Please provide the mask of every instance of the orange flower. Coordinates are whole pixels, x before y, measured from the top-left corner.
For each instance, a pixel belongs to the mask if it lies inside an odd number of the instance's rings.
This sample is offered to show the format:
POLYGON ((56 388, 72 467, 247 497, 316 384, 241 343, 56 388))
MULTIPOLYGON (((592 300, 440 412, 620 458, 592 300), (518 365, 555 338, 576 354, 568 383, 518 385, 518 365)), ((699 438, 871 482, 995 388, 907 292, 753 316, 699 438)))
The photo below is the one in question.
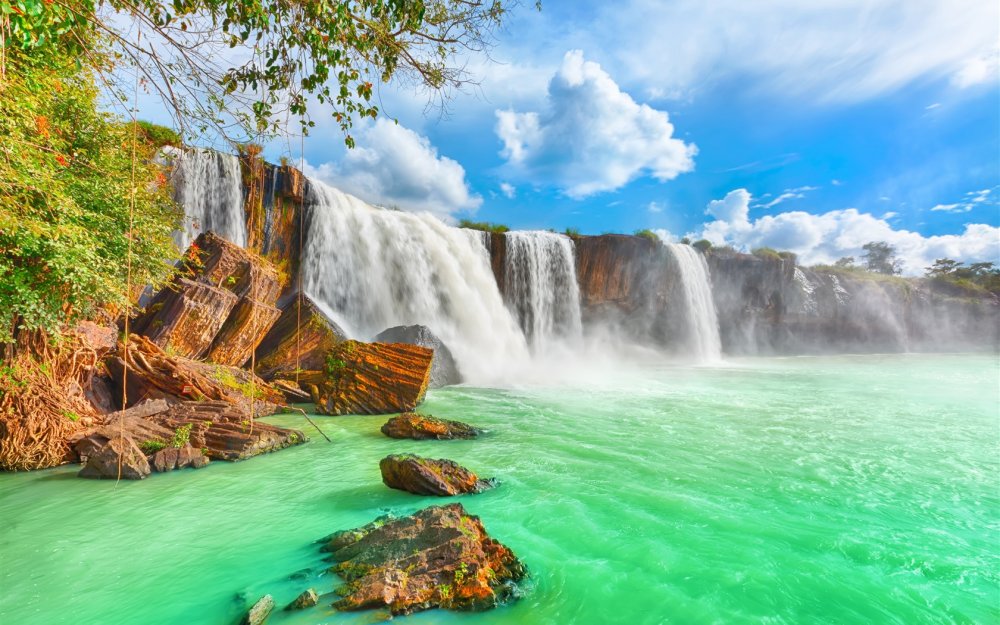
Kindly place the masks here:
POLYGON ((69 164, 66 158, 61 155, 56 155, 55 159, 60 165, 64 167, 68 167, 70 165, 69 164))

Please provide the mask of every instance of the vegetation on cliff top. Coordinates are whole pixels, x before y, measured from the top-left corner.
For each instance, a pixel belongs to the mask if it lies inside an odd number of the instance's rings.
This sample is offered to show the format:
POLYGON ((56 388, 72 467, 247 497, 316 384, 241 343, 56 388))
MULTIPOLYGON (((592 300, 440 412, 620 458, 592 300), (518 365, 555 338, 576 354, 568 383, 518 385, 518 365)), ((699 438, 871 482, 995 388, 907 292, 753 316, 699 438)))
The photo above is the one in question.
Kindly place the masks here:
POLYGON ((482 231, 497 234, 502 234, 511 230, 508 226, 501 224, 486 222, 476 222, 466 219, 462 219, 459 223, 459 227, 469 229, 482 231))

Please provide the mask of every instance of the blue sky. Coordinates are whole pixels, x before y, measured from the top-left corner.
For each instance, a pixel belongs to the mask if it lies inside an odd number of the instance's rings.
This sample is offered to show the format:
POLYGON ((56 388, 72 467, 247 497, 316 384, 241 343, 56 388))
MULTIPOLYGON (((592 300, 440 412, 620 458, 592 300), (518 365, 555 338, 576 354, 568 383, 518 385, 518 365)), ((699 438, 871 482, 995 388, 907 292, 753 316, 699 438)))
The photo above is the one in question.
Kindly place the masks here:
MULTIPOLYGON (((452 96, 445 115, 426 108, 426 97, 401 84, 381 87, 382 110, 400 124, 384 121, 358 127, 356 151, 344 151, 339 131, 317 111, 318 127, 304 143, 308 172, 373 203, 430 211, 446 219, 470 218, 503 223, 515 228, 575 228, 586 234, 654 229, 666 238, 693 235, 747 249, 763 245, 796 251, 807 264, 859 254, 865 241, 886 239, 898 247, 909 273, 917 273, 936 257, 997 260, 1000 255, 1000 3, 983 1, 853 0, 680 1, 566 2, 547 0, 539 13, 528 5, 515 11, 492 52, 494 63, 472 58, 469 65, 480 85, 452 96)), ((287 151, 297 161, 298 149, 274 145, 269 152, 273 159, 287 151)))

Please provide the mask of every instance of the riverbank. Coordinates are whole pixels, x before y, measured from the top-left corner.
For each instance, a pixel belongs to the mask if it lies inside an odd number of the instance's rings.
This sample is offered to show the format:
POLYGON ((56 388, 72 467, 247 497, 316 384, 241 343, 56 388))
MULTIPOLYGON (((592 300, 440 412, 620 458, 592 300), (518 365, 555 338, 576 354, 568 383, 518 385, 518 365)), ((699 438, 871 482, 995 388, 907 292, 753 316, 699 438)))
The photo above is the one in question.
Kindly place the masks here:
MULTIPOLYGON (((734 360, 711 368, 665 366, 604 372, 604 383, 501 391, 459 387, 430 391, 421 411, 488 429, 475 441, 412 441, 388 439, 378 431, 387 416, 315 418, 334 443, 314 437, 311 443, 237 464, 215 463, 196 473, 173 472, 136 484, 76 480, 74 467, 0 476, 0 519, 4 519, 1 620, 27 625, 92 622, 235 623, 248 601, 270 592, 282 606, 309 585, 328 593, 339 580, 327 574, 312 581, 286 579, 289 573, 322 567, 314 541, 336 530, 360 526, 388 511, 409 513, 429 504, 428 500, 382 486, 377 461, 390 453, 408 452, 449 458, 500 481, 500 487, 460 501, 521 557, 532 574, 526 599, 486 614, 455 614, 438 611, 406 617, 408 623, 540 624, 545 623, 752 623, 768 618, 798 623, 859 622, 932 623, 946 614, 957 623, 995 621, 1000 565, 995 550, 1000 505, 994 487, 1000 470, 995 459, 998 363, 996 355, 898 355, 734 360)), ((372 614, 335 614, 324 596, 319 607, 296 614, 274 613, 274 624, 371 623, 372 614)), ((266 422, 306 429, 301 416, 266 418, 266 422)))

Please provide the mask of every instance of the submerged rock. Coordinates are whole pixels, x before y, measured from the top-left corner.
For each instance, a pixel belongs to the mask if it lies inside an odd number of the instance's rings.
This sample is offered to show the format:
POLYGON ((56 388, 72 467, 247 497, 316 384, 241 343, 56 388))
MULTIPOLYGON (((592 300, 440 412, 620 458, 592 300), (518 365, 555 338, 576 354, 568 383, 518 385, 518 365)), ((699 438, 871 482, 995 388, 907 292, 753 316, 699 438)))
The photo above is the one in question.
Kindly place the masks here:
POLYGON ((463 380, 450 349, 428 327, 421 325, 411 325, 407 326, 397 326, 387 329, 375 336, 372 340, 376 342, 393 343, 404 343, 432 349, 434 353, 429 384, 429 388, 437 388, 461 383, 463 380))
POLYGON ((118 479, 140 480, 150 475, 151 469, 148 461, 145 455, 129 436, 115 436, 96 452, 91 454, 88 458, 86 464, 79 473, 79 477, 101 479, 118 479))
POLYGON ((433 353, 430 349, 402 343, 367 343, 352 340, 342 342, 327 354, 323 371, 312 375, 311 394, 319 412, 332 415, 355 414, 383 414, 412 410, 423 400, 429 379, 433 353))
POLYGON ((438 607, 456 610, 484 610, 518 596, 516 583, 526 576, 525 568, 509 548, 488 536, 479 518, 468 514, 460 504, 429 507, 410 516, 388 521, 379 520, 358 529, 339 532, 330 537, 323 549, 330 552, 338 563, 332 569, 348 582, 337 591, 344 597, 333 605, 340 610, 388 608, 392 614, 404 614, 438 607))
POLYGON ((411 412, 407 412, 390 419, 382 426, 381 432, 390 438, 422 440, 429 439, 443 440, 454 439, 469 439, 474 438, 481 434, 481 430, 467 424, 457 421, 446 420, 427 415, 423 415, 411 412))
POLYGON ((493 486, 493 480, 482 480, 473 472, 450 460, 424 458, 413 455, 405 454, 387 456, 380 461, 380 469, 383 481, 388 487, 421 495, 450 496, 461 494, 478 493, 493 486))
POLYGON ((252 606, 241 622, 241 625, 261 625, 266 621, 270 614, 274 610, 275 604, 272 595, 265 595, 252 606))
POLYGON ((302 593, 285 608, 286 611, 299 610, 315 606, 318 604, 319 598, 315 589, 310 588, 302 593))

